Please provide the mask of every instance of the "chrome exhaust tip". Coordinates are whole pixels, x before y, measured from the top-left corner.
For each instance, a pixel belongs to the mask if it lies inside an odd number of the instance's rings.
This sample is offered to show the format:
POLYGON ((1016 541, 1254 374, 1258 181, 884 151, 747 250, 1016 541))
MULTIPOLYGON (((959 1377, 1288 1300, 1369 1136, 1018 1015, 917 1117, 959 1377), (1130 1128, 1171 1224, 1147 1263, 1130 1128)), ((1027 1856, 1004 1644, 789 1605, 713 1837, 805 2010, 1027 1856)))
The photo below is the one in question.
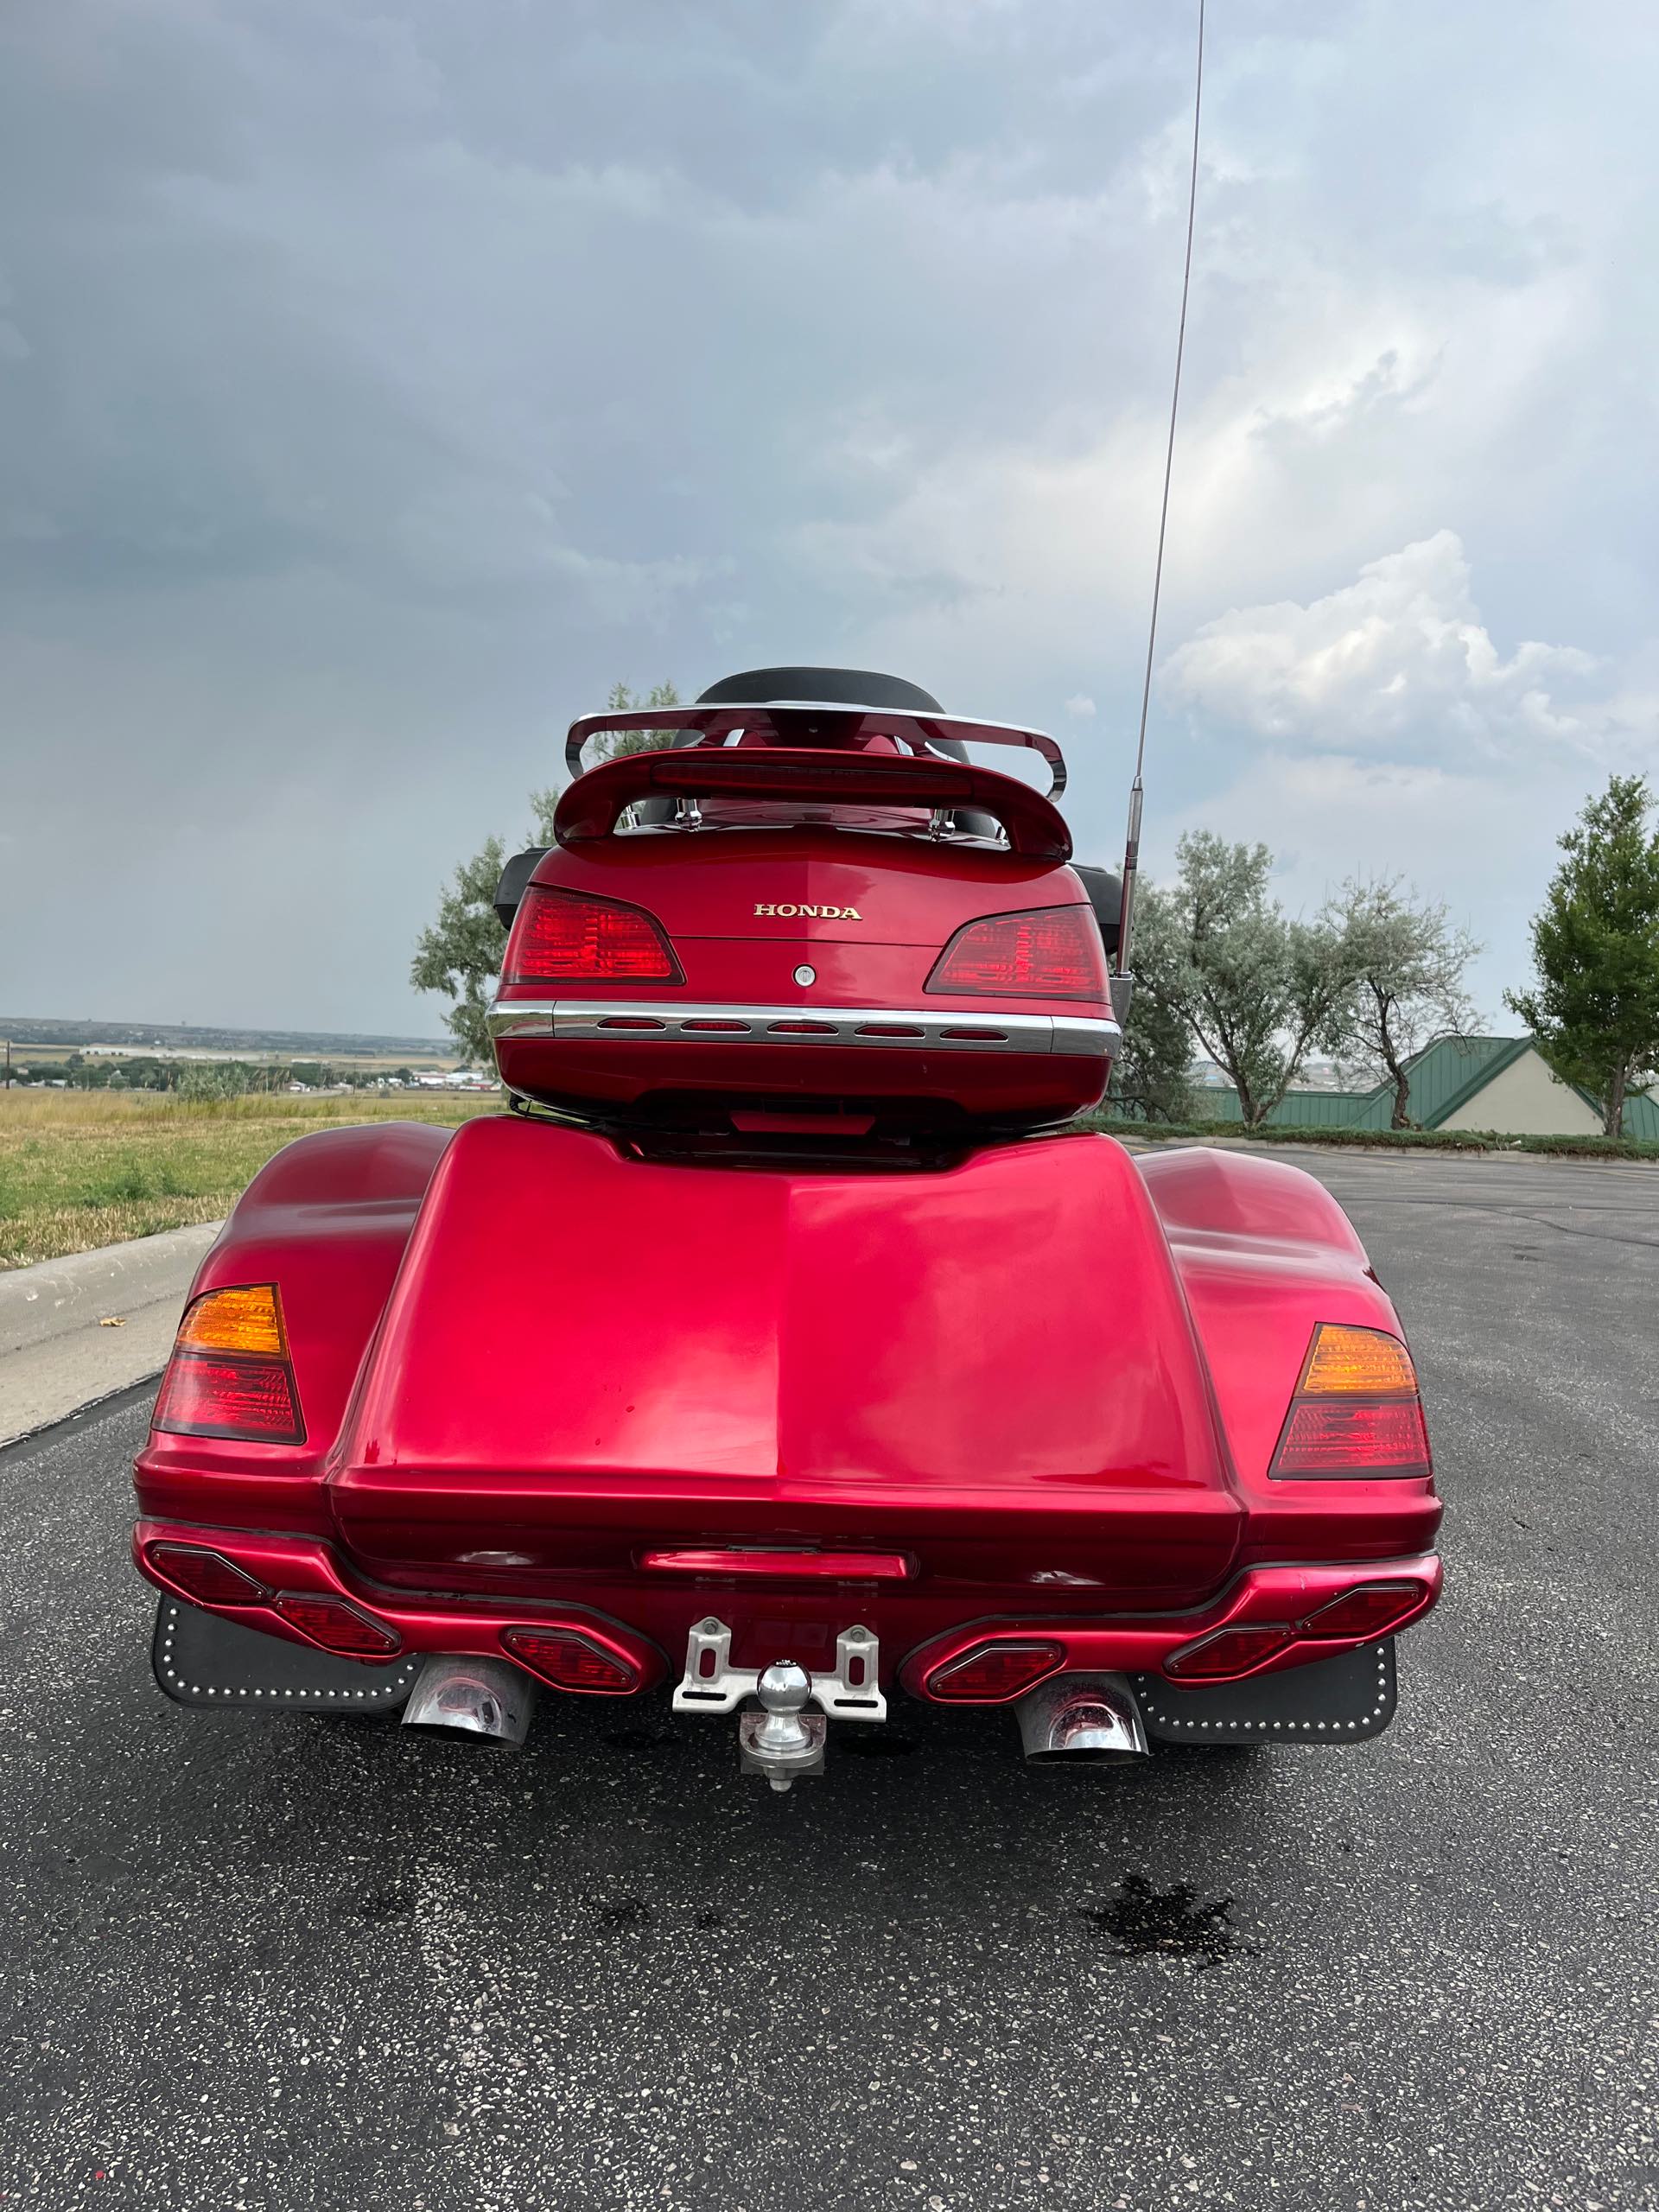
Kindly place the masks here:
POLYGON ((1059 1675, 1040 1683, 1018 1701, 1016 1709, 1027 1763, 1049 1764, 1117 1761, 1147 1755, 1147 1742, 1135 1695, 1126 1676, 1119 1674, 1071 1674, 1059 1675))
POLYGON ((536 1685, 519 1668, 502 1661, 462 1655, 433 1654, 427 1656, 403 1711, 403 1724, 431 1731, 459 1731, 514 1746, 524 1745, 536 1706, 536 1685))

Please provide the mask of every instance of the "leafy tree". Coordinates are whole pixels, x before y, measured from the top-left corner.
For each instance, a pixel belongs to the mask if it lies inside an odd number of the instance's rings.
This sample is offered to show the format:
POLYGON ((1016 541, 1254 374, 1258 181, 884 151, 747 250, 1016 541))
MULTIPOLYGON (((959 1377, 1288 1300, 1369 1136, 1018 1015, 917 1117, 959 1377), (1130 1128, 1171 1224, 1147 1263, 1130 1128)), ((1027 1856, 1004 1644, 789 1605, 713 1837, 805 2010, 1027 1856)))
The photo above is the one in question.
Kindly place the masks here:
POLYGON ((1152 1121, 1177 1122, 1187 1119, 1193 1109, 1190 1071, 1193 1052, 1192 1033, 1185 1019, 1154 980, 1167 976, 1173 963, 1173 916, 1165 898, 1152 885, 1141 884, 1135 901, 1135 955, 1137 975, 1122 1049, 1114 1063, 1109 1099, 1152 1121))
POLYGON ((1407 1062, 1437 1034, 1468 1034, 1478 1018, 1463 983, 1466 966, 1480 948, 1468 931, 1452 923, 1445 904, 1414 901, 1399 879, 1349 880, 1323 910, 1320 921, 1344 947, 1353 984, 1338 1014, 1334 1048, 1372 1082, 1393 1084, 1392 1128, 1410 1128, 1410 1075, 1407 1062))
MULTIPOLYGON (((492 836, 474 855, 461 863, 441 893, 436 919, 419 935, 410 980, 419 991, 441 994, 454 1001, 444 1018, 465 1064, 487 1063, 492 1056, 485 1020, 494 992, 506 938, 493 903, 507 852, 502 838, 492 836)), ((594 762, 665 746, 675 734, 668 729, 607 734, 592 746, 594 762)), ((526 842, 545 846, 553 843, 552 819, 558 797, 557 784, 530 794, 534 825, 526 842)), ((670 707, 680 703, 674 684, 664 682, 638 700, 621 683, 613 687, 606 704, 610 710, 625 711, 636 706, 670 707)))
POLYGON ((1655 800, 1643 778, 1613 776, 1604 795, 1586 801, 1578 823, 1558 841, 1565 855, 1531 930, 1537 982, 1531 991, 1505 994, 1506 1003, 1529 1025, 1556 1075, 1590 1091, 1600 1103, 1606 1135, 1620 1136, 1626 1096, 1659 1074, 1659 834, 1649 834, 1646 817, 1655 800))
POLYGON ((1209 831, 1184 835, 1177 847, 1178 876, 1160 895, 1168 925, 1136 938, 1137 989, 1185 1028, 1195 1045, 1220 1066, 1236 1091, 1243 1123, 1252 1128, 1267 1121, 1316 1044, 1332 1042, 1339 1032, 1340 1009, 1352 985, 1352 969, 1342 936, 1323 918, 1312 924, 1288 917, 1268 892, 1273 859, 1265 845, 1230 844, 1209 831))

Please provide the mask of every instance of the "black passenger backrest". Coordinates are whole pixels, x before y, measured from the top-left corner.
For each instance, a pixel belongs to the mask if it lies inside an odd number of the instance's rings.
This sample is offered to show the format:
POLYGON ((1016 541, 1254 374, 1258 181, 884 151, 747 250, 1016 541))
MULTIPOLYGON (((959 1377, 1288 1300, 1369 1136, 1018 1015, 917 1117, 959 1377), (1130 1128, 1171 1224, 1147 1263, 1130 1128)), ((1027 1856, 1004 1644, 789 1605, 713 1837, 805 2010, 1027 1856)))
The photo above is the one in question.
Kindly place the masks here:
POLYGON ((550 848, 531 848, 512 856, 505 864, 494 896, 494 909, 504 928, 510 930, 518 906, 532 874, 550 848))
POLYGON ((1105 868, 1073 863, 1072 868, 1086 891, 1098 924, 1109 961, 1116 956, 1120 936, 1122 902, 1122 885, 1120 876, 1105 868))

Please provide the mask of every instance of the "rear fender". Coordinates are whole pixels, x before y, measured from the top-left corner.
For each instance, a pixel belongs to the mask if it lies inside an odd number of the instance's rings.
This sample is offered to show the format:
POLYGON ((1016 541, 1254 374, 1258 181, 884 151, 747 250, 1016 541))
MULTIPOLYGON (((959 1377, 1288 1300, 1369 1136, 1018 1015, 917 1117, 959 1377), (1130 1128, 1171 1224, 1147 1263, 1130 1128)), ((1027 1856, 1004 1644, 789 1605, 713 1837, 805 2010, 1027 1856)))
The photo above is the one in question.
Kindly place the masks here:
POLYGON ((1268 1468, 1315 1330, 1321 1321, 1354 1325, 1405 1338, 1398 1314, 1376 1278, 1362 1242, 1337 1201, 1312 1175, 1286 1162, 1197 1146, 1140 1156, 1137 1165, 1163 1225, 1202 1345, 1238 1484, 1250 1512, 1245 1559, 1311 1555, 1381 1558, 1427 1550, 1442 1513, 1431 1483, 1415 1479, 1287 1482, 1268 1479, 1268 1468))
POLYGON ((197 1272, 189 1296, 230 1286, 272 1281, 278 1286, 305 1429, 304 1442, 292 1446, 151 1433, 136 1464, 140 1506, 147 1513, 200 1516, 210 1491, 213 1517, 258 1516, 286 1528, 326 1530, 328 1525, 321 1481, 363 1357, 384 1309, 428 1184, 453 1132, 416 1123, 392 1122, 313 1134, 286 1146, 253 1178, 197 1272))

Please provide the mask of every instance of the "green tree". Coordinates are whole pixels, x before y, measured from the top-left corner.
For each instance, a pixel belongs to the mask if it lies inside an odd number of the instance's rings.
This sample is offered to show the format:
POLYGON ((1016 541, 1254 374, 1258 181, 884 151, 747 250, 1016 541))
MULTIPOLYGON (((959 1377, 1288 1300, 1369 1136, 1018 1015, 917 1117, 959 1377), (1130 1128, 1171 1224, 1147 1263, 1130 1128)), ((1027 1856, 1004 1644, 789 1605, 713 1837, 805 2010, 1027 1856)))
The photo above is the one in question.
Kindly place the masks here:
MULTIPOLYGON (((443 1017, 466 1064, 487 1064, 492 1055, 485 1020, 494 993, 506 938, 493 904, 507 852, 502 838, 492 836, 471 859, 462 861, 441 893, 437 917, 418 938, 410 977, 416 990, 440 994, 454 1001, 443 1017)), ((607 734, 592 745, 590 764, 667 745, 676 734, 670 729, 607 734)), ((545 847, 554 842, 552 822, 559 792, 557 783, 529 795, 535 824, 525 842, 545 847)), ((681 702, 674 684, 664 682, 637 699, 623 683, 614 685, 606 704, 613 712, 637 707, 672 707, 681 702)))
POLYGON ((1175 922, 1167 900, 1154 887, 1142 883, 1135 896, 1134 950, 1136 976, 1122 1048, 1114 1062, 1108 1100, 1151 1121, 1179 1122, 1190 1117, 1193 1105, 1190 1071, 1194 1049, 1190 1027, 1168 994, 1157 986, 1173 968, 1175 922))
POLYGON ((1464 984, 1465 971, 1480 947, 1468 931, 1451 922, 1446 905, 1417 900, 1398 877, 1370 880, 1349 879, 1322 911, 1321 922, 1344 946, 1353 983, 1336 1017, 1333 1047, 1357 1075, 1394 1086, 1390 1127, 1411 1128, 1409 1059, 1436 1035, 1470 1033, 1477 1016, 1464 984))
POLYGON ((1265 845, 1230 844, 1211 832, 1187 833, 1177 844, 1177 879, 1159 894, 1168 925, 1135 942, 1136 988, 1185 1029, 1197 1048, 1217 1064, 1236 1089, 1244 1124, 1254 1128, 1267 1120, 1317 1044, 1332 1044, 1340 1032, 1340 1010, 1354 981, 1349 953, 1341 935, 1324 918, 1311 924, 1288 916, 1268 892, 1273 859, 1265 845))
POLYGON ((1505 1001, 1532 1029, 1546 1059, 1561 1080, 1581 1086, 1599 1101, 1608 1136, 1622 1135, 1625 1098, 1659 1074, 1659 835, 1648 831, 1647 816, 1655 801, 1643 779, 1613 776, 1605 793, 1586 802, 1578 823, 1558 841, 1565 855, 1531 929, 1536 981, 1531 990, 1505 994, 1505 1001))

